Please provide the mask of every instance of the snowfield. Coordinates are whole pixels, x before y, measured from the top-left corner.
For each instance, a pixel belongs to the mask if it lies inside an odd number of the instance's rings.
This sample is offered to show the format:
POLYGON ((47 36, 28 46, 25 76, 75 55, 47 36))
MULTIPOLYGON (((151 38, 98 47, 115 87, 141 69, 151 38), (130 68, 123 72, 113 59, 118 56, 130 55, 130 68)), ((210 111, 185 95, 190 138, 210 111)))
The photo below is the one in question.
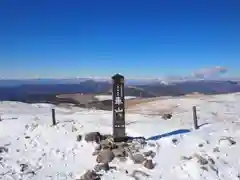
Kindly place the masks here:
MULTIPOLYGON (((156 154, 152 159, 155 166, 153 169, 147 169, 141 164, 136 164, 130 159, 124 161, 114 158, 109 166, 116 167, 106 172, 101 170, 101 179, 106 180, 145 180, 149 179, 156 180, 240 180, 240 158, 238 152, 240 152, 240 94, 236 94, 220 95, 214 96, 170 98, 170 99, 159 100, 137 106, 130 112, 126 114, 126 131, 129 136, 145 136, 147 144, 140 151, 145 152, 151 150, 156 154), (192 109, 193 104, 197 106, 197 110, 200 128, 197 130, 193 130, 192 109), (171 119, 164 120, 159 114, 167 111, 171 111, 173 115, 171 119)), ((28 104, 16 102, 0 102, 0 114, 1 118, 0 125, 0 180, 54 180, 77 179, 88 170, 92 170, 97 163, 96 156, 92 155, 96 147, 96 143, 86 142, 83 137, 87 133, 97 131, 104 134, 112 134, 112 112, 96 110, 89 110, 77 108, 72 108, 66 109, 47 104, 28 104), (56 118, 58 122, 56 126, 52 126, 51 113, 52 108, 56 108, 56 118), (77 141, 78 134, 83 136, 81 141, 77 141)))

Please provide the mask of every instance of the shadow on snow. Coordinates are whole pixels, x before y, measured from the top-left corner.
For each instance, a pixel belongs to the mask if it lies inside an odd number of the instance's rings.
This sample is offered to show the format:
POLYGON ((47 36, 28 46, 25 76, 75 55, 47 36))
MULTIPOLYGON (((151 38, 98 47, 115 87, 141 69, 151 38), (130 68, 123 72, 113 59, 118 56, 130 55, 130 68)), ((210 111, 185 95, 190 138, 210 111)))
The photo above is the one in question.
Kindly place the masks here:
POLYGON ((171 136, 175 135, 184 134, 191 132, 189 129, 181 129, 177 130, 170 132, 159 135, 153 136, 146 139, 148 140, 158 140, 162 138, 171 136))
MULTIPOLYGON (((185 134, 191 132, 189 129, 181 129, 177 130, 170 132, 154 136, 152 136, 146 139, 146 140, 158 140, 165 137, 169 137, 174 135, 185 134)), ((132 140, 135 139, 145 139, 144 137, 129 137, 127 138, 132 140)))

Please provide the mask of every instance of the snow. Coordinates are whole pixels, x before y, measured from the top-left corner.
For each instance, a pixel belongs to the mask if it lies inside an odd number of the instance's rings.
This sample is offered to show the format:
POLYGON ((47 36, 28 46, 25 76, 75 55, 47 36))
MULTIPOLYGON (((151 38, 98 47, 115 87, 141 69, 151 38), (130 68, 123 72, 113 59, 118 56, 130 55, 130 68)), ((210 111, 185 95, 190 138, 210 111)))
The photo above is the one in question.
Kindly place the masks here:
MULTIPOLYGON (((151 176, 147 178, 138 173, 139 179, 168 180, 240 180, 240 160, 238 152, 240 151, 240 113, 239 109, 240 105, 240 94, 227 94, 214 96, 170 98, 151 102, 137 106, 133 110, 126 114, 126 130, 128 135, 133 136, 143 136, 150 139, 155 136, 166 134, 167 135, 155 140, 148 140, 149 143, 155 144, 155 146, 145 146, 146 151, 150 149, 156 152, 157 155, 152 159, 156 165, 154 169, 149 170, 140 165, 134 164, 130 160, 126 162, 120 162, 115 158, 110 166, 116 166, 118 170, 111 170, 103 174, 102 179, 107 180, 130 180, 135 179, 128 175, 135 170, 143 171, 151 176), (193 104, 197 107, 200 127, 198 130, 193 130, 192 113, 192 109, 193 104), (171 111, 173 115, 172 119, 164 120, 159 116, 159 112, 164 112, 171 111), (208 160, 208 164, 202 165, 198 162, 199 156, 208 160), (229 137, 237 143, 232 145, 226 137, 229 137), (177 143, 172 143, 174 138, 177 143), (129 173, 125 173, 126 169, 129 173)), ((0 146, 4 146, 8 148, 8 152, 4 152, 0 153, 0 180, 24 180, 77 179, 87 170, 92 169, 96 163, 96 157, 92 156, 95 145, 94 143, 88 143, 83 140, 79 142, 75 140, 78 134, 83 135, 88 132, 98 131, 102 133, 112 133, 112 113, 107 111, 93 110, 89 110, 78 108, 66 109, 48 104, 28 104, 16 102, 0 102, 0 113, 2 121, 0 121, 0 146), (51 124, 51 109, 56 108, 56 118, 58 123, 54 128, 51 124), (29 169, 28 173, 22 173, 20 164, 27 164, 29 169), (31 174, 32 170, 37 174, 31 174)))
MULTIPOLYGON (((94 97, 97 98, 99 101, 110 100, 112 99, 112 95, 98 95, 94 97)), ((137 97, 134 96, 125 96, 125 99, 133 99, 137 97)))

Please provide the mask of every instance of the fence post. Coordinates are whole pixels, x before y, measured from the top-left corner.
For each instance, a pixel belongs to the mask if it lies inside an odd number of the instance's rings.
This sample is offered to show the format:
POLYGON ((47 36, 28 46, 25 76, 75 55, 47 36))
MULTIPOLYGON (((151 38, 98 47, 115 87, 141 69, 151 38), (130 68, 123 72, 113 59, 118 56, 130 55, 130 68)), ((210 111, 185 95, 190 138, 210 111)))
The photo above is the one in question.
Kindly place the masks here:
POLYGON ((55 127, 56 124, 55 111, 55 109, 52 109, 52 122, 55 127))
POLYGON ((198 125, 198 121, 197 117, 196 106, 193 106, 192 108, 193 112, 193 116, 194 128, 195 130, 199 128, 198 125))

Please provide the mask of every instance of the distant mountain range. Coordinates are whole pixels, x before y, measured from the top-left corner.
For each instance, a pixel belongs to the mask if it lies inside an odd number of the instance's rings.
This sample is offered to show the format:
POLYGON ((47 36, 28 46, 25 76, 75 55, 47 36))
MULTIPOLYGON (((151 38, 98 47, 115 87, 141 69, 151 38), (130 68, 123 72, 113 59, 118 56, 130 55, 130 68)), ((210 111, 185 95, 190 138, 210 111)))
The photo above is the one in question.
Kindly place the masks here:
MULTIPOLYGON (((110 81, 104 80, 80 79, 76 80, 66 79, 68 80, 0 80, 0 100, 20 101, 25 102, 49 102, 56 101, 56 95, 61 94, 71 94, 75 93, 94 94, 110 94, 112 86, 110 81)), ((240 92, 240 84, 238 81, 222 80, 195 80, 193 81, 179 81, 175 82, 167 83, 160 81, 150 81, 142 83, 142 82, 129 84, 129 82, 125 87, 125 95, 128 96, 144 97, 171 96, 177 96, 184 95, 196 92, 204 94, 218 94, 227 93, 240 92)))

